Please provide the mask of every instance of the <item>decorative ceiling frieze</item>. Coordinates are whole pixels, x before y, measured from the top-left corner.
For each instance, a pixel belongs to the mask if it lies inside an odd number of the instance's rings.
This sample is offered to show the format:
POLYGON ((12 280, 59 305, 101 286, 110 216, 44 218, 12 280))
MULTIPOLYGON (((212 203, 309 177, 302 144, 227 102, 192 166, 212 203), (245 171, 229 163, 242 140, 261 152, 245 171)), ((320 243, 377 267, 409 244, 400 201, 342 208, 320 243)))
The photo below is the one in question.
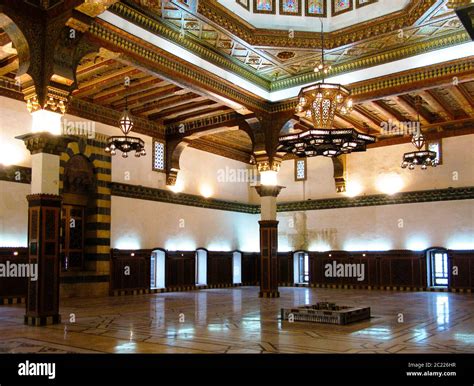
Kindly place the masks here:
MULTIPOLYGON (((261 45, 253 40, 261 37, 266 31, 252 29, 247 36, 241 37, 233 26, 227 26, 220 18, 215 22, 210 21, 201 13, 194 14, 183 7, 162 7, 154 13, 143 8, 137 9, 131 6, 121 3, 112 7, 111 11, 151 32, 163 37, 205 59, 243 78, 268 91, 276 91, 320 80, 320 75, 314 73, 313 68, 320 59, 320 40, 316 33, 295 32, 290 39, 285 31, 270 31, 272 36, 283 33, 282 42, 273 44, 266 42, 261 45), (306 36, 312 45, 307 47, 297 41, 306 36)), ((469 37, 454 12, 444 12, 445 8, 438 6, 435 10, 425 15, 427 9, 426 2, 421 13, 407 25, 402 23, 391 31, 378 31, 371 36, 366 37, 350 30, 344 32, 344 36, 355 35, 354 41, 346 41, 330 44, 332 33, 325 34, 326 59, 333 67, 331 76, 358 70, 425 53, 469 41, 469 37), (423 16, 421 22, 414 24, 423 16)), ((204 13, 223 6, 213 3, 208 5, 206 1, 200 2, 199 9, 204 13)), ((402 13, 408 18, 409 11, 402 13)))

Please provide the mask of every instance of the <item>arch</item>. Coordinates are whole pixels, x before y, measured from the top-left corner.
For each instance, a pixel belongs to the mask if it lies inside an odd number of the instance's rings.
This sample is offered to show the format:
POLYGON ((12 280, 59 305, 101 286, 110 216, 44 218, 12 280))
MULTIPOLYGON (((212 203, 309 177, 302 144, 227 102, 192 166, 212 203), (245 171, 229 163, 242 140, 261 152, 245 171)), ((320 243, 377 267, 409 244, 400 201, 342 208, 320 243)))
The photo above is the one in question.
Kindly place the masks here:
POLYGON ((96 185, 96 180, 94 166, 90 160, 82 154, 73 154, 65 164, 63 178, 63 193, 84 194, 88 194, 94 192, 96 185))
MULTIPOLYGON (((8 16, 4 13, 1 13, 2 9, 0 7, 0 28, 2 28, 8 36, 12 42, 17 52, 19 63, 19 68, 17 72, 17 77, 27 74, 30 67, 31 55, 30 51, 30 47, 27 39, 17 24, 8 16)), ((31 81, 31 77, 28 74, 28 76, 31 81)))
POLYGON ((299 250, 294 252, 293 253, 293 260, 294 268, 293 272, 294 276, 294 284, 304 284, 309 283, 310 279, 310 272, 309 251, 299 250))

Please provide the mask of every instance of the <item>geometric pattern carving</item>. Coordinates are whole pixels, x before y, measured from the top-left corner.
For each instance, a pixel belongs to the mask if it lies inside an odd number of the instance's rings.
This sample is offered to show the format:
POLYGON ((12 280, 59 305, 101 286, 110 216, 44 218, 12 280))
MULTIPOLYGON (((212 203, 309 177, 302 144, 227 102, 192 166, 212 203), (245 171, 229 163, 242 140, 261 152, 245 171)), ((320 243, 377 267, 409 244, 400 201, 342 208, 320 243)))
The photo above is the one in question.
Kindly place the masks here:
POLYGON ((153 170, 156 171, 164 171, 165 169, 165 142, 154 139, 153 144, 153 170))

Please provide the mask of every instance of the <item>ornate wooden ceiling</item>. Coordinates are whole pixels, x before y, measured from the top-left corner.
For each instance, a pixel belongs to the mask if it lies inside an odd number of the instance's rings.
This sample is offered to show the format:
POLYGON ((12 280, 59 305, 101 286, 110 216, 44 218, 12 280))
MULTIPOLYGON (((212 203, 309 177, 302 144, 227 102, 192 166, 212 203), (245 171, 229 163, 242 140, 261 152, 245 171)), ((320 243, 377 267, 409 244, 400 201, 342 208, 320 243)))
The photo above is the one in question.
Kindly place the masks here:
MULTIPOLYGON (((321 60, 320 39, 317 33, 300 31, 262 30, 250 26, 234 14, 215 1, 201 0, 197 12, 177 1, 161 3, 147 0, 133 0, 142 12, 157 23, 164 23, 180 32, 181 38, 194 40, 204 49, 216 51, 230 62, 237 62, 245 69, 270 82, 269 88, 275 90, 290 86, 286 80, 292 78, 294 83, 298 83, 298 75, 310 74, 312 79, 306 79, 309 81, 318 79, 312 72, 315 65, 321 60)), ((349 68, 362 67, 368 63, 381 63, 383 57, 400 58, 407 54, 407 47, 412 47, 412 51, 424 52, 457 42, 468 41, 468 36, 453 10, 449 9, 443 1, 426 0, 422 1, 411 1, 405 10, 326 34, 325 40, 326 58, 333 67, 335 73, 344 71, 349 68)), ((122 14, 131 12, 129 8, 118 5, 111 10, 122 14)))

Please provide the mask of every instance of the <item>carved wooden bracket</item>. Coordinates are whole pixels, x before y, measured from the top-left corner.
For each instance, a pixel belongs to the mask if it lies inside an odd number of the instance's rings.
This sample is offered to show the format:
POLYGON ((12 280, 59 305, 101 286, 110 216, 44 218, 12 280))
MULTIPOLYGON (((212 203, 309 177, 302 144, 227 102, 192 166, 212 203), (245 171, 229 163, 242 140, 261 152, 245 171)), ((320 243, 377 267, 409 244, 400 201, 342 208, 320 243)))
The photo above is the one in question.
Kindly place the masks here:
POLYGON ((334 171, 334 177, 336 189, 337 194, 338 193, 342 193, 346 192, 346 155, 342 155, 340 156, 332 159, 333 163, 334 171))

